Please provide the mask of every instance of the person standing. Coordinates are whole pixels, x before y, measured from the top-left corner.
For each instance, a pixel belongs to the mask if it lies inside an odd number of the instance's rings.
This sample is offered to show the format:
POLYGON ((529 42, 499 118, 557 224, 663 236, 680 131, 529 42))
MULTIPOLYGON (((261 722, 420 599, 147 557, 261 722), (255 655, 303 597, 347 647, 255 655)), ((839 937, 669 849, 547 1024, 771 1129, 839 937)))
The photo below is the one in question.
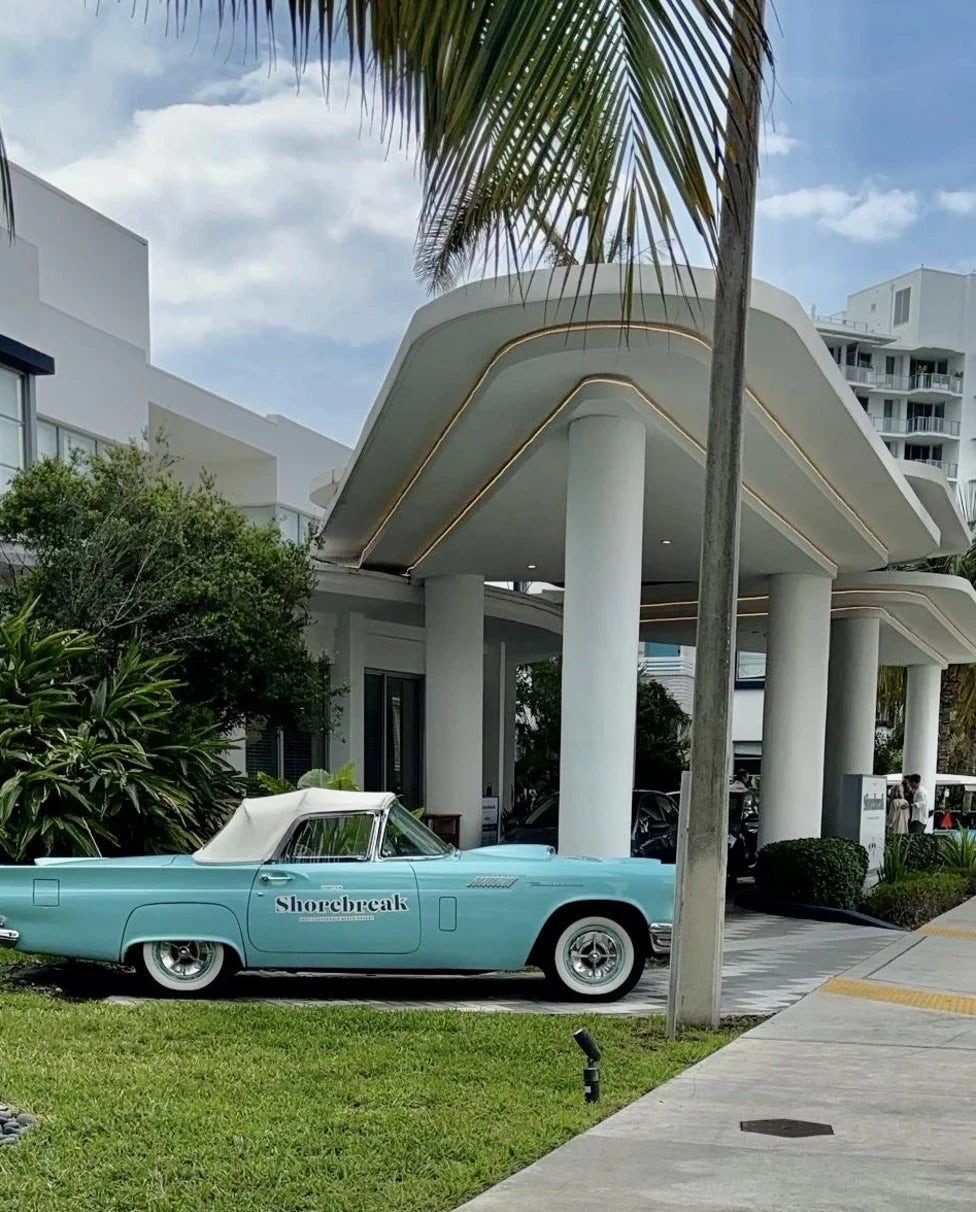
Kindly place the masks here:
POLYGON ((913 833, 925 832, 929 814, 929 798, 927 790, 921 783, 920 774, 914 773, 907 778, 908 786, 911 792, 911 799, 909 831, 913 833))
POLYGON ((890 801, 887 821, 889 834, 896 836, 908 834, 908 823, 910 811, 910 805, 903 797, 901 787, 896 787, 890 801))

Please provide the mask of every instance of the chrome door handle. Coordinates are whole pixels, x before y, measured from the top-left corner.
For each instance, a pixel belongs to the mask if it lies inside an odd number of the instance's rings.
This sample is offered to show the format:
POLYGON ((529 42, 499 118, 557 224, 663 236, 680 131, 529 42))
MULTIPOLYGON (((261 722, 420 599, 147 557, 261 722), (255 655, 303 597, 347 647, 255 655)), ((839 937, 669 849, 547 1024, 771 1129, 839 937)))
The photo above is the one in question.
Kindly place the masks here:
POLYGON ((285 874, 278 875, 270 874, 264 874, 260 877, 263 884, 284 884, 292 881, 293 876, 285 874))

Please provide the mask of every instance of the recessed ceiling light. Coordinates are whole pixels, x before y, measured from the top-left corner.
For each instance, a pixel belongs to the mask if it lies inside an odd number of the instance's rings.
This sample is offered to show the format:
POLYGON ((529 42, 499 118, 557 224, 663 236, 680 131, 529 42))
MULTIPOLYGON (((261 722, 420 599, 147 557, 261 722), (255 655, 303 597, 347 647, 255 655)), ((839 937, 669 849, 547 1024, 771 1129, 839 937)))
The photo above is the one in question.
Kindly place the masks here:
POLYGON ((527 566, 529 570, 535 570, 538 566, 534 563, 529 563, 527 566))
POLYGON ((672 544, 672 540, 668 538, 665 538, 661 540, 662 545, 670 545, 672 544))

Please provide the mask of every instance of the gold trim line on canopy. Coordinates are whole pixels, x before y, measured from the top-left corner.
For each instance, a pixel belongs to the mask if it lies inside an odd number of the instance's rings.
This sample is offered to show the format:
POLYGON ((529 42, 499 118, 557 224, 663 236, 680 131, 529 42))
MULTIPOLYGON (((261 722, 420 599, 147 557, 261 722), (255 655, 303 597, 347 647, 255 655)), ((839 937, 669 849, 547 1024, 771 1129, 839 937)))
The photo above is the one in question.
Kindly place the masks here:
MULTIPOLYGON (((356 567, 361 568, 391 520, 499 363, 514 349, 547 336, 594 330, 621 330, 621 323, 612 321, 585 321, 545 326, 514 338, 503 345, 486 364, 426 454, 396 495, 364 545, 355 563, 356 567)), ((881 551, 887 551, 880 537, 845 499, 747 384, 744 395, 790 445, 795 453, 819 481, 826 494, 871 538, 881 551)), ((632 321, 628 329, 677 337, 696 345, 711 354, 713 344, 699 333, 680 325, 658 322, 632 321)))

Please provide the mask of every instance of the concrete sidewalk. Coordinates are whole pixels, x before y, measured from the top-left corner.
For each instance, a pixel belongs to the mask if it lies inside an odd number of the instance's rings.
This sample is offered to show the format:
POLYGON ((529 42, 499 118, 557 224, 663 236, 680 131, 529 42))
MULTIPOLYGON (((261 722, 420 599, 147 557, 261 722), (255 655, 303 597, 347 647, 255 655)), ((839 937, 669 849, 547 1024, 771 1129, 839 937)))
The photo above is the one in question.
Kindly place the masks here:
MULTIPOLYGON (((972 1208, 976 1204, 973 1096, 969 1080, 976 1071, 976 899, 932 923, 924 932, 906 935, 698 1065, 463 1207, 465 1212, 535 1212, 556 1208, 570 1212, 613 1207, 615 1212, 673 1209, 688 1212, 883 1212, 972 1208), (781 1118, 830 1125, 833 1134, 795 1139, 742 1132, 740 1122, 781 1118)), ((605 1086, 612 1083, 612 1056, 605 1061, 605 1086)))

